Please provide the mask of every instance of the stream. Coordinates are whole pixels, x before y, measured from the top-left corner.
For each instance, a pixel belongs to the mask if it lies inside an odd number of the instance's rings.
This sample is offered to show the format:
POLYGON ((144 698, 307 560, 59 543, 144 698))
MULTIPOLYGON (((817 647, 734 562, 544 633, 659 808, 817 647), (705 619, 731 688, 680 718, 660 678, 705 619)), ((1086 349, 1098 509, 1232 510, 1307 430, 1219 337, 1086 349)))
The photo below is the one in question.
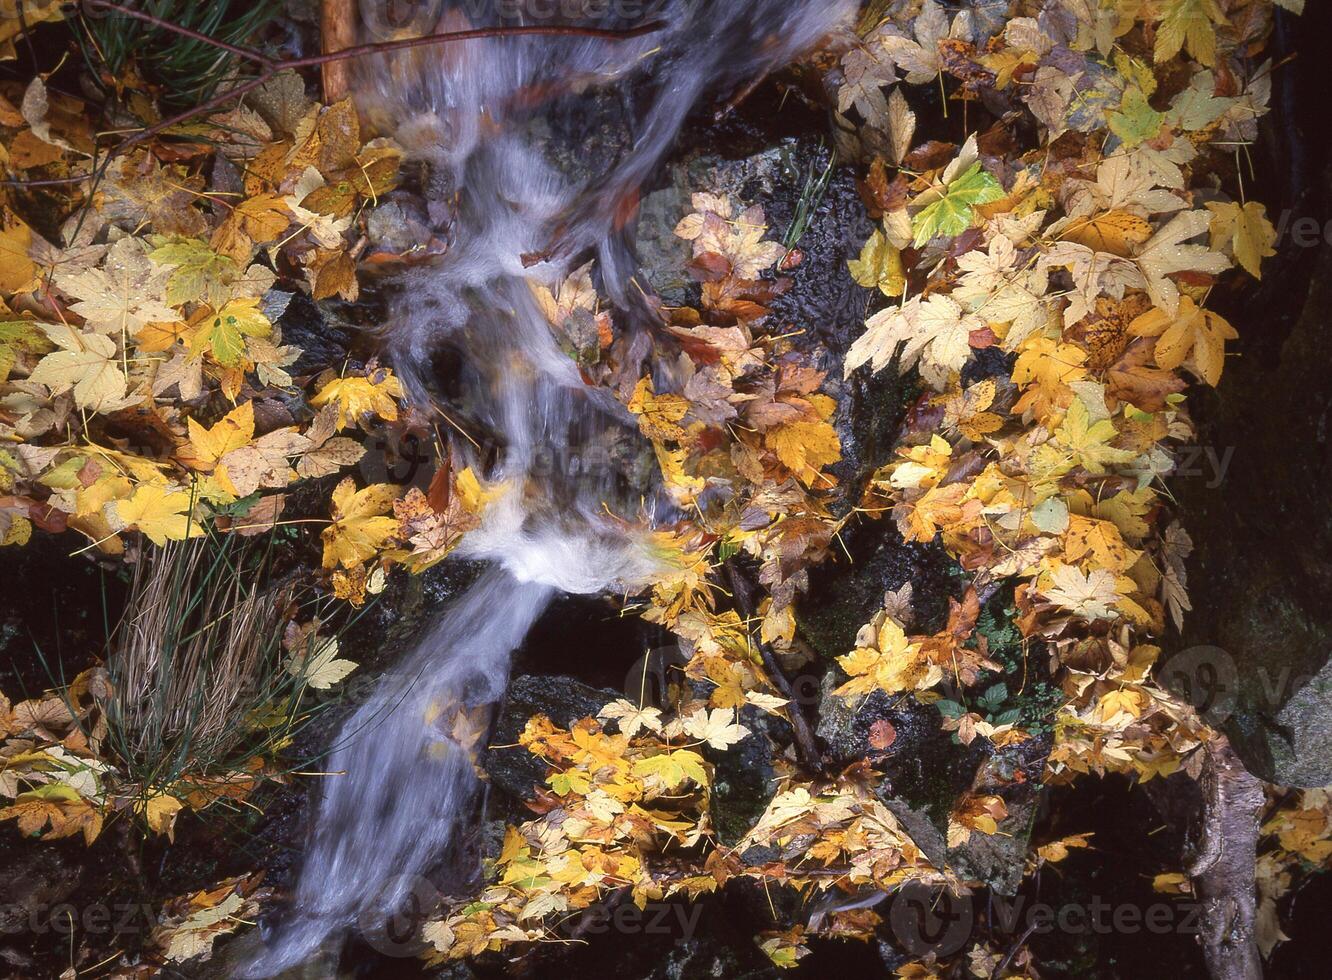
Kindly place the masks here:
MULTIPOLYGON (((458 368, 449 397, 488 438, 464 447, 465 463, 500 489, 480 528, 468 534, 459 552, 491 564, 343 726, 325 767, 337 777, 326 779, 291 906, 245 974, 265 978, 292 968, 353 927, 369 933, 396 913, 421 875, 445 860, 480 787, 457 719, 473 734, 504 695, 512 655, 554 594, 637 590, 654 571, 647 531, 674 518, 669 499, 647 494, 616 470, 605 448, 637 427, 611 392, 586 386, 574 361, 561 351, 528 283, 555 286, 580 262, 595 254, 603 290, 632 329, 620 357, 644 362, 652 324, 636 279, 631 227, 617 220, 672 146, 689 113, 705 94, 731 97, 811 46, 850 11, 843 0, 666 0, 648 5, 661 30, 625 41, 536 36, 413 49, 360 65, 356 91, 363 110, 431 168, 432 185, 453 189, 456 213, 452 247, 436 264, 409 272, 397 286, 385 353, 419 405, 439 402, 435 365, 447 354, 458 368), (542 154, 541 133, 576 127, 590 97, 610 90, 632 109, 632 139, 626 150, 579 181, 561 172, 542 154), (639 515, 631 526, 606 515, 639 515)), ((415 31, 540 22, 503 16, 516 5, 501 0, 454 0, 415 31)), ((645 22, 617 15, 617 4, 596 3, 601 14, 578 24, 623 30, 645 22)))

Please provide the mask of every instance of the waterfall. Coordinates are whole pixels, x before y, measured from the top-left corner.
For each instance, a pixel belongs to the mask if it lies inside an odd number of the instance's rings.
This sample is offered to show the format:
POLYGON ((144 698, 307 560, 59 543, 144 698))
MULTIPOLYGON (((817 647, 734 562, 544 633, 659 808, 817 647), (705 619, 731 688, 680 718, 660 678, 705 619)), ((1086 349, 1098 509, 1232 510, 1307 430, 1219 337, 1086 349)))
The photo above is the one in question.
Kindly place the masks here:
MULTIPOLYGON (((404 50, 359 65, 356 91, 363 111, 430 167, 435 185, 452 189, 457 211, 451 248, 437 263, 406 274, 395 291, 393 318, 384 331, 387 355, 420 403, 437 397, 433 366, 446 350, 458 367, 457 394, 474 426, 490 434, 490 444, 464 447, 475 470, 505 489, 459 550, 492 565, 345 724, 334 745, 313 829, 289 913, 247 975, 267 977, 300 963, 333 935, 389 917, 406 897, 412 880, 443 858, 479 787, 469 756, 439 720, 458 709, 483 710, 503 698, 511 655, 554 594, 641 588, 654 570, 645 535, 656 509, 668 508, 610 472, 602 448, 615 433, 633 432, 633 420, 609 392, 585 385, 574 361, 561 351, 528 283, 556 285, 580 257, 595 255, 605 291, 619 309, 642 326, 629 234, 617 217, 666 154, 692 107, 706 91, 732 95, 809 47, 850 13, 851 0, 425 0, 415 32, 543 21, 539 14, 596 11, 572 24, 622 29, 660 20, 661 30, 629 40, 528 36, 404 50), (576 132, 588 93, 611 91, 633 108, 629 146, 589 177, 568 177, 543 154, 542 140, 554 126, 576 132), (606 517, 607 511, 642 516, 638 533, 606 517), (553 471, 537 471, 542 454, 564 461, 553 471)), ((381 0, 363 0, 362 20, 376 25, 381 0)), ((625 345, 621 356, 641 358, 649 345, 625 345)))

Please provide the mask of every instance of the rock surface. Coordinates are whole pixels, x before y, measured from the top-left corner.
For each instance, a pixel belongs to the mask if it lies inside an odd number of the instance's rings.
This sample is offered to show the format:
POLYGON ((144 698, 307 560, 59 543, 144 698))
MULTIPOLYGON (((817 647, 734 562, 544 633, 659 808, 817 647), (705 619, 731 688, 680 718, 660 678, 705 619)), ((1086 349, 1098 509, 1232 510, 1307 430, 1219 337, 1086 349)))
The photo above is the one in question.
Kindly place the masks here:
POLYGON ((517 800, 532 800, 534 788, 544 784, 547 770, 546 763, 516 744, 529 719, 535 715, 544 714, 558 726, 566 727, 587 716, 595 717, 602 707, 622 696, 620 692, 610 689, 596 688, 565 676, 525 676, 514 677, 509 686, 505 702, 496 721, 490 745, 504 747, 489 749, 481 763, 493 786, 517 800))
POLYGON ((909 696, 895 698, 877 691, 860 701, 849 701, 831 693, 837 682, 832 674, 824 679, 818 732, 832 761, 840 767, 864 758, 886 776, 879 789, 880 800, 900 821, 904 829, 931 862, 957 872, 962 877, 984 882, 1000 894, 1014 895, 1022 877, 1027 847, 1043 794, 1039 779, 1052 743, 1047 734, 998 750, 981 738, 965 746, 941 728, 938 710, 909 696), (957 800, 970 792, 1002 796, 1009 811, 997 835, 974 834, 958 847, 948 847, 949 816, 957 800))
MULTIPOLYGON (((1332 415, 1332 349, 1327 340, 1328 311, 1332 308, 1332 240, 1326 221, 1332 201, 1332 173, 1327 146, 1308 137, 1326 126, 1321 73, 1327 57, 1309 53, 1312 47, 1328 48, 1325 32, 1306 19, 1300 25, 1300 67, 1274 80, 1273 125, 1263 127, 1258 186, 1263 188, 1268 214, 1282 224, 1277 256, 1264 263, 1262 282, 1242 281, 1222 301, 1240 333, 1239 356, 1229 358, 1217 396, 1194 398, 1201 430, 1197 450, 1173 483, 1185 524, 1197 546, 1189 567, 1193 612, 1186 618, 1179 671, 1166 670, 1183 692, 1214 706, 1211 719, 1222 725, 1246 766, 1262 779, 1290 786, 1332 785, 1332 571, 1332 446, 1327 429, 1332 415), (1221 648, 1216 652, 1193 652, 1198 645, 1221 648)), ((1278 32, 1279 45, 1295 40, 1278 32)))

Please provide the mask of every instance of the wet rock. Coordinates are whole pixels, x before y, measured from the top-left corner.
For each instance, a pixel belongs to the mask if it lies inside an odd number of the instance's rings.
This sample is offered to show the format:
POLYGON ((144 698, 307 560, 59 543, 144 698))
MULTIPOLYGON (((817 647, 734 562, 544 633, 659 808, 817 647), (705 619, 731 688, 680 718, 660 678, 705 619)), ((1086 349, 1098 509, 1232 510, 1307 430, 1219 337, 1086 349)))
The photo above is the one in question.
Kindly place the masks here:
POLYGON ((685 269, 692 256, 691 244, 675 235, 674 231, 680 220, 693 211, 692 194, 703 192, 726 196, 740 208, 769 199, 788 183, 793 184, 800 179, 793 162, 795 140, 779 146, 766 149, 747 157, 729 160, 713 152, 691 151, 671 163, 665 170, 661 185, 643 198, 640 206, 636 238, 638 256, 645 278, 668 305, 687 305, 697 297, 697 286, 685 269))
MULTIPOLYGON (((1226 313, 1241 331, 1242 356, 1229 358, 1217 397, 1198 398, 1199 446, 1189 453, 1172 485, 1196 548, 1188 567, 1194 611, 1187 615, 1178 659, 1167 662, 1162 676, 1225 730, 1249 771, 1281 785, 1313 787, 1332 784, 1332 617, 1332 562, 1332 445, 1326 432, 1332 413, 1332 348, 1327 343, 1327 310, 1332 307, 1332 246, 1292 250, 1288 239, 1251 300, 1226 313)), ((1293 215, 1324 214, 1332 193, 1331 168, 1316 191, 1295 202, 1293 215)))
POLYGON ((466 962, 460 961, 446 964, 425 974, 435 980, 474 980, 478 975, 466 962))
POLYGON ((579 943, 538 945, 521 966, 523 976, 615 977, 619 980, 701 980, 745 977, 755 980, 774 980, 779 974, 753 940, 759 930, 773 927, 774 906, 780 921, 796 911, 795 904, 782 888, 767 893, 754 886, 742 897, 738 888, 723 895, 706 896, 695 902, 677 901, 650 902, 641 911, 625 893, 608 900, 585 920, 579 943))
POLYGON ((673 944, 654 968, 642 975, 642 980, 694 980, 704 978, 725 978, 742 976, 760 978, 778 976, 778 971, 771 968, 755 968, 752 955, 748 957, 742 955, 742 950, 748 954, 749 949, 738 949, 713 937, 689 939, 673 944))
POLYGON ((519 800, 532 799, 534 787, 544 784, 546 769, 544 762, 516 744, 529 719, 536 714, 544 714, 560 727, 566 727, 583 718, 596 715, 603 706, 623 696, 618 691, 590 686, 568 677, 523 675, 516 678, 510 683, 505 702, 497 720, 490 744, 507 747, 489 749, 481 765, 495 787, 519 800))
MULTIPOLYGON (((750 735, 723 752, 704 747, 702 753, 715 770, 711 819, 723 845, 735 844, 763 814, 776 786, 772 737, 789 742, 789 733, 778 730, 785 724, 750 705, 741 708, 739 722, 750 730, 750 735)), ((566 676, 521 675, 511 682, 505 703, 496 722, 492 745, 515 746, 530 717, 543 713, 557 725, 566 728, 581 719, 595 716, 607 704, 626 695, 618 690, 594 687, 566 676)), ((532 799, 534 787, 544 785, 547 765, 522 747, 490 749, 482 765, 494 786, 517 800, 532 799)))
POLYGON ((108 640, 101 595, 114 623, 127 588, 111 564, 89 555, 71 556, 67 538, 38 531, 26 546, 6 549, 0 575, 0 593, 5 597, 0 606, 0 690, 14 702, 60 684, 57 650, 99 650, 108 640))
POLYGON ((727 196, 738 206, 763 205, 770 228, 769 238, 779 238, 792 248, 796 264, 782 275, 790 280, 790 289, 773 303, 769 325, 773 333, 795 333, 794 345, 817 356, 819 367, 827 373, 824 390, 839 403, 835 418, 844 458, 832 471, 848 492, 839 506, 849 508, 868 474, 888 460, 915 385, 890 369, 874 374, 862 370, 846 380, 841 375, 846 352, 862 330, 867 313, 888 300, 854 282, 845 263, 857 257, 874 228, 860 199, 852 166, 829 166, 831 152, 817 136, 788 137, 737 159, 694 149, 666 167, 662 185, 642 200, 637 230, 637 252, 647 280, 668 305, 686 305, 697 299, 697 286, 685 269, 692 255, 690 244, 673 234, 678 221, 692 211, 691 195, 701 191, 727 196))
POLYGON ((568 100, 550 103, 547 111, 534 116, 528 123, 530 142, 541 150, 547 162, 574 184, 580 185, 603 176, 609 164, 625 155, 632 147, 635 116, 621 91, 613 89, 590 89, 580 91, 568 100))
POLYGON ((797 602, 796 613, 801 636, 823 657, 841 656, 852 651, 858 630, 882 608, 885 593, 912 582, 917 625, 930 624, 946 612, 946 579, 947 558, 938 547, 904 543, 891 522, 865 520, 852 524, 842 538, 847 552, 836 551, 824 564, 812 570, 810 590, 797 602))
POLYGON ((840 767, 865 758, 885 777, 878 790, 879 797, 930 861, 953 870, 963 877, 984 882, 1001 894, 1014 894, 1021 881, 1026 852, 1042 793, 1040 776, 1052 742, 1047 734, 996 751, 984 738, 965 746, 941 728, 939 711, 910 697, 894 697, 877 690, 861 700, 846 700, 831 693, 839 680, 832 673, 824 679, 818 732, 830 757, 840 767), (947 842, 949 816, 960 798, 969 793, 1000 795, 1009 812, 997 835, 973 833, 966 843, 951 849, 947 842))
POLYGON ((703 754, 714 767, 714 776, 711 817, 720 843, 728 847, 737 843, 764 813, 777 787, 777 775, 774 764, 772 735, 789 739, 789 725, 750 705, 745 705, 739 711, 739 723, 750 730, 750 734, 723 753, 706 747, 703 754), (786 728, 786 733, 773 732, 778 725, 786 728))
POLYGON ((976 773, 972 789, 975 793, 997 795, 1004 799, 1008 816, 999 824, 999 833, 991 835, 973 831, 965 843, 948 851, 948 866, 962 877, 983 882, 999 895, 1014 896, 1022 881, 1032 831, 1046 791, 1040 780, 1052 743, 1052 736, 1043 735, 994 751, 976 773))
POLYGON ((843 767, 866 758, 886 777, 880 788, 880 800, 892 811, 931 861, 942 861, 945 857, 948 816, 956 799, 970 787, 986 755, 976 742, 970 747, 957 744, 941 729, 939 711, 910 697, 892 696, 878 690, 863 699, 845 699, 832 693, 841 680, 833 672, 824 678, 817 733, 835 766, 843 767))
POLYGON ((405 254, 424 243, 430 241, 435 230, 429 217, 415 200, 404 198, 396 200, 388 200, 368 213, 366 234, 376 250, 397 255, 405 254))
POLYGON ((356 620, 341 641, 343 654, 362 666, 349 681, 353 695, 369 693, 379 677, 373 668, 389 666, 405 657, 453 599, 460 595, 478 576, 484 564, 453 558, 419 575, 396 574, 389 576, 386 589, 356 620))
POLYGON ((77 890, 84 870, 67 860, 60 850, 49 845, 5 841, 6 859, 3 874, 0 878, 0 936, 14 936, 47 931, 52 908, 63 902, 77 890))
POLYGON ((1332 441, 1327 430, 1332 413, 1332 348, 1327 341, 1328 310, 1332 308, 1332 241, 1326 220, 1332 206, 1332 145, 1324 137, 1326 110, 1323 82, 1328 55, 1329 14, 1324 6, 1313 15, 1320 20, 1281 21, 1274 35, 1273 59, 1294 58, 1292 71, 1274 76, 1270 118, 1264 121, 1254 153, 1257 172, 1253 183, 1278 229, 1277 254, 1263 263, 1261 281, 1237 274, 1209 299, 1239 330, 1217 392, 1191 392, 1190 405, 1200 433, 1171 488, 1179 499, 1182 520, 1197 546, 1188 566, 1193 612, 1186 617, 1179 655, 1185 670, 1164 672, 1186 696, 1221 712, 1211 718, 1222 726, 1248 769, 1263 779, 1294 787, 1332 784, 1332 561, 1332 441), (1201 645, 1219 647, 1223 656, 1189 649, 1201 645))
MULTIPOLYGON (((252 929, 233 937, 218 941, 211 957, 205 961, 193 960, 187 965, 188 972, 183 971, 178 975, 191 977, 197 980, 228 980, 243 975, 246 966, 262 954, 264 943, 260 929, 252 929)), ((271 980, 343 980, 354 975, 350 970, 340 968, 339 964, 342 941, 341 937, 333 937, 305 962, 276 974, 271 980)))
POLYGON ((287 369, 292 375, 311 375, 342 365, 357 340, 351 327, 335 321, 318 305, 303 293, 293 293, 286 299, 279 318, 274 322, 281 330, 283 344, 298 346, 302 353, 295 363, 287 369))

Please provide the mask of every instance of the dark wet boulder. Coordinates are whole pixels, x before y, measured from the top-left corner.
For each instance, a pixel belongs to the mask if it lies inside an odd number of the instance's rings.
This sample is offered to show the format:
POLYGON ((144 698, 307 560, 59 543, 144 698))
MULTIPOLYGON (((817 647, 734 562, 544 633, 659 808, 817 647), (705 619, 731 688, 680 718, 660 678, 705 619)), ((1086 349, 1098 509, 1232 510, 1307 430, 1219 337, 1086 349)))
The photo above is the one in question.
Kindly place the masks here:
POLYGON ((728 847, 737 843, 765 812, 778 784, 777 772, 774 766, 774 736, 789 741, 790 726, 753 706, 745 705, 740 708, 738 720, 751 733, 724 752, 704 747, 704 755, 714 768, 712 795, 712 822, 720 843, 728 847))
MULTIPOLYGON (((28 934, 45 932, 61 926, 50 921, 53 910, 75 893, 83 876, 83 869, 78 863, 70 861, 59 848, 5 839, 2 845, 7 852, 4 873, 0 883, 0 936, 16 938, 28 934)), ((17 834, 8 829, 3 833, 6 838, 17 838, 17 834)))
POLYGON ((271 291, 265 302, 266 311, 281 331, 283 343, 298 347, 301 351, 299 359, 287 369, 294 375, 314 375, 326 369, 337 368, 345 361, 356 342, 354 329, 351 325, 337 322, 324 305, 318 304, 302 293, 271 291))
POLYGON ((949 849, 947 861, 950 868, 964 878, 985 882, 997 895, 1014 896, 1022 882, 1031 836, 1047 790, 1040 781, 1053 741, 1047 733, 1019 743, 994 750, 977 772, 971 792, 999 796, 1005 803, 1007 815, 999 824, 998 833, 992 835, 973 831, 965 843, 949 849))
MULTIPOLYGON (((1332 449, 1327 430, 1332 411, 1332 350, 1327 341, 1328 310, 1332 308, 1332 246, 1318 238, 1315 247, 1297 248, 1289 237, 1265 268, 1261 285, 1232 300, 1230 316, 1240 327, 1241 356, 1228 358, 1218 394, 1196 398, 1200 432, 1198 446, 1186 448, 1172 488, 1180 499, 1182 520, 1196 545, 1188 569, 1193 611, 1187 615, 1178 655, 1167 662, 1162 676, 1224 729, 1247 768, 1262 779, 1288 786, 1318 787, 1332 783, 1332 565, 1332 449)), ((1292 204, 1292 215, 1327 214, 1332 169, 1292 204)))
POLYGON ((827 561, 811 570, 809 590, 796 601, 796 616, 800 634, 819 655, 829 658, 848 654, 854 647, 857 633, 883 606, 885 594, 911 582, 917 622, 924 629, 946 614, 948 557, 937 547, 903 542, 894 525, 889 520, 862 520, 851 523, 841 537, 845 550, 835 549, 827 561))
POLYGON ((544 784, 547 770, 546 763, 516 743, 531 717, 542 713, 558 726, 566 728, 583 718, 596 716, 603 707, 623 695, 618 691, 590 686, 568 677, 524 675, 514 678, 508 689, 505 702, 496 721, 490 745, 502 747, 488 749, 481 764, 493 786, 517 800, 532 799, 534 788, 544 784))
POLYGON ((830 760, 840 768, 865 758, 884 777, 877 791, 881 802, 898 818, 903 828, 932 863, 950 868, 962 878, 983 882, 1001 894, 1014 894, 1022 878, 1027 849, 1043 792, 1040 779, 1052 743, 1048 733, 998 750, 982 737, 965 746, 942 727, 939 710, 910 696, 891 696, 878 690, 861 699, 846 700, 832 693, 838 681, 834 673, 825 678, 818 731, 830 760), (999 795, 1009 811, 996 836, 973 832, 965 843, 955 847, 948 846, 949 819, 956 806, 969 794, 999 795))

